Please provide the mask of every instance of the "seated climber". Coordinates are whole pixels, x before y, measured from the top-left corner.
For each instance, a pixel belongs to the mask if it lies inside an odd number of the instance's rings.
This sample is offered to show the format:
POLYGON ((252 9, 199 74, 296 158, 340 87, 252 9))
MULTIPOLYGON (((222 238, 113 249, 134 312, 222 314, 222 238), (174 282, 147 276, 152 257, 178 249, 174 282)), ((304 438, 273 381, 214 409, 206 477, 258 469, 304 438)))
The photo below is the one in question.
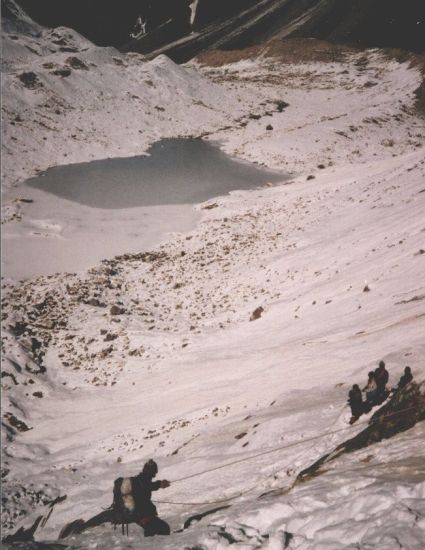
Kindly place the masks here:
POLYGON ((413 377, 410 366, 406 366, 404 370, 404 374, 401 377, 398 384, 397 388, 395 388, 395 391, 398 391, 405 387, 405 386, 413 380, 413 377))

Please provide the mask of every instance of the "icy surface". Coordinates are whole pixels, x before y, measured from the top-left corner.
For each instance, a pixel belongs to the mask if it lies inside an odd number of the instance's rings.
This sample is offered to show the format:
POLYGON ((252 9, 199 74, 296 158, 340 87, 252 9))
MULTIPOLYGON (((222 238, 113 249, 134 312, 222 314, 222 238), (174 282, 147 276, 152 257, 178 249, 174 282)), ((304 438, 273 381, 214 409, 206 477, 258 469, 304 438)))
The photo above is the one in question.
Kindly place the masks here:
MULTIPOLYGON (((146 540, 138 526, 131 526, 128 539, 107 524, 62 541, 71 548, 224 549, 230 547, 276 549, 422 549, 425 531, 423 443, 424 422, 391 439, 335 460, 325 474, 292 488, 297 473, 363 427, 348 425, 347 391, 353 383, 365 384, 368 371, 384 358, 392 386, 409 363, 416 380, 424 380, 425 289, 423 279, 425 255, 423 121, 413 106, 420 75, 414 67, 391 60, 378 51, 348 53, 344 62, 288 64, 277 58, 250 59, 222 68, 178 67, 163 57, 146 64, 140 56, 121 56, 112 50, 95 48, 67 29, 32 37, 4 38, 4 181, 11 195, 4 205, 4 227, 15 228, 34 222, 33 203, 26 203, 20 181, 51 165, 142 153, 158 137, 198 135, 221 141, 226 152, 294 175, 285 185, 251 191, 239 191, 196 206, 200 219, 194 230, 172 236, 149 254, 124 254, 84 272, 31 279, 16 285, 3 280, 3 375, 4 449, 3 511, 4 535, 31 524, 59 496, 67 495, 36 534, 37 540, 55 540, 66 522, 93 516, 111 503, 113 479, 138 472, 146 459, 153 457, 159 462, 159 477, 171 480, 171 487, 156 494, 158 510, 176 532, 190 516, 230 504, 169 538, 146 540), (58 51, 53 41, 65 37, 90 70, 73 69, 68 77, 52 74, 72 54, 58 51), (16 75, 33 70, 44 86, 27 89, 16 75), (289 104, 278 110, 277 100, 289 104)), ((101 228, 95 219, 82 234, 87 241, 101 228)), ((56 228, 42 226, 51 235, 56 228)))
MULTIPOLYGON (((283 173, 268 171, 253 164, 233 160, 211 144, 201 140, 179 139, 158 141, 143 157, 120 158, 52 168, 39 177, 28 180, 21 188, 27 204, 31 204, 31 218, 26 218, 17 224, 6 224, 2 233, 3 254, 2 273, 4 277, 18 279, 52 274, 64 271, 75 272, 92 267, 102 260, 124 253, 147 250, 159 244, 171 232, 192 230, 199 216, 192 205, 237 189, 257 188, 288 179, 283 173)), ((15 192, 9 191, 2 196, 6 202, 15 192)))
POLYGON ((26 183, 30 186, 91 207, 107 209, 133 208, 139 206, 148 206, 199 203, 231 191, 259 187, 267 183, 283 181, 284 175, 258 168, 254 165, 235 161, 210 144, 201 140, 177 139, 158 141, 148 151, 148 155, 123 159, 115 159, 68 166, 50 170, 41 177, 32 179, 26 183))

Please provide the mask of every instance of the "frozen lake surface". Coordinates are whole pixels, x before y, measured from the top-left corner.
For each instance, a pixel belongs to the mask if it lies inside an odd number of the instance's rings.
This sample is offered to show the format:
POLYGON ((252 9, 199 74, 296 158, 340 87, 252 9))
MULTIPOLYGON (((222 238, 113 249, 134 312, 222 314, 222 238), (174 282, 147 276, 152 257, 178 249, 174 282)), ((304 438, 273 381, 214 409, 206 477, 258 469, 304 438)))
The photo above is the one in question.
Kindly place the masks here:
POLYGON ((127 158, 117 158, 51 168, 42 176, 29 180, 28 185, 35 188, 52 193, 60 197, 92 207, 106 209, 116 209, 167 204, 195 204, 226 193, 233 190, 251 189, 267 183, 282 181, 282 174, 262 169, 252 164, 235 160, 223 153, 218 147, 199 139, 165 139, 153 144, 147 155, 127 158))
POLYGON ((154 144, 145 156, 111 159, 51 168, 44 175, 28 180, 22 188, 26 214, 21 222, 6 225, 3 232, 2 272, 6 278, 19 279, 67 271, 76 272, 92 267, 102 260, 124 253, 137 253, 155 247, 171 233, 191 231, 202 215, 194 205, 235 190, 246 190, 285 180, 285 175, 263 169, 251 164, 234 160, 226 155, 217 147, 201 140, 189 139, 167 139, 154 144))

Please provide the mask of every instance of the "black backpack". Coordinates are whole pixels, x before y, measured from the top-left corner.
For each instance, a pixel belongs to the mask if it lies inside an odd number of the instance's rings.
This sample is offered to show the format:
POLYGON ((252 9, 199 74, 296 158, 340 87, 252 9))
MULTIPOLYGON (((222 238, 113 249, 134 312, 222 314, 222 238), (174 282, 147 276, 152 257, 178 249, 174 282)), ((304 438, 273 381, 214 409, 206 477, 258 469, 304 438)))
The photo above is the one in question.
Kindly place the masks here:
POLYGON ((135 498, 133 493, 135 486, 134 478, 130 477, 124 478, 120 477, 114 481, 112 510, 113 512, 113 518, 114 528, 120 523, 122 527, 122 534, 125 534, 125 527, 128 536, 128 524, 134 522, 136 509, 135 498))

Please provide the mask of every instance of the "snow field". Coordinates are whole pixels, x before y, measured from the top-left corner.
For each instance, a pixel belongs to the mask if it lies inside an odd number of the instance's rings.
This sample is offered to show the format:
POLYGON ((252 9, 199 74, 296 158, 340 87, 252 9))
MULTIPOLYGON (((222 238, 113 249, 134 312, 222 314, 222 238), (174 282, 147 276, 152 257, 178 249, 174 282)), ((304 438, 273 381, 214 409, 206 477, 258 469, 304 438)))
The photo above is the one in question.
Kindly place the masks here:
MULTIPOLYGON (((23 39, 11 40, 23 66, 8 66, 6 109, 25 120, 6 129, 5 182, 10 185, 51 164, 79 161, 102 156, 139 153, 155 138, 191 134, 220 140, 227 153, 294 173, 291 182, 256 191, 236 192, 198 206, 202 219, 194 231, 174 235, 150 253, 124 254, 80 273, 62 273, 3 286, 3 369, 14 376, 4 377, 4 411, 27 423, 28 431, 5 430, 4 461, 6 469, 4 519, 6 532, 31 523, 57 495, 68 495, 37 534, 39 540, 55 539, 64 524, 80 517, 87 519, 111 503, 113 478, 137 473, 151 456, 159 461, 159 477, 174 480, 302 440, 306 442, 177 483, 156 494, 159 512, 176 530, 194 513, 221 506, 213 503, 233 496, 229 507, 168 538, 142 541, 142 531, 133 525, 127 540, 107 524, 65 541, 72 548, 161 548, 221 549, 229 547, 275 549, 420 548, 424 537, 423 425, 331 463, 327 472, 289 490, 298 472, 362 428, 360 424, 335 434, 330 432, 346 427, 350 414, 344 403, 350 385, 362 382, 380 358, 386 360, 393 386, 408 363, 418 381, 424 379, 424 192, 423 120, 414 112, 414 93, 419 73, 374 51, 347 58, 346 63, 289 66, 274 59, 244 62, 222 68, 178 67, 162 57, 153 62, 94 48, 64 30, 58 32, 91 69, 77 69, 59 81, 42 65, 47 60, 63 68, 63 53, 52 52, 50 61, 41 56, 37 70, 43 88, 34 92, 18 86, 16 73, 36 66, 16 49, 23 39), (55 115, 45 103, 50 96, 73 107, 55 115), (137 117, 126 90, 147 100, 137 117), (82 127, 77 145, 59 130, 82 127), (56 131, 36 128, 47 116, 56 131), (274 112, 278 99, 290 104, 280 112, 274 112), (264 308, 258 320, 248 320, 258 307, 264 308), (307 440, 320 434, 329 434, 321 440, 307 440)), ((31 216, 31 203, 13 211, 13 202, 5 207, 25 220, 31 216)), ((52 47, 49 35, 36 47, 52 47)))

